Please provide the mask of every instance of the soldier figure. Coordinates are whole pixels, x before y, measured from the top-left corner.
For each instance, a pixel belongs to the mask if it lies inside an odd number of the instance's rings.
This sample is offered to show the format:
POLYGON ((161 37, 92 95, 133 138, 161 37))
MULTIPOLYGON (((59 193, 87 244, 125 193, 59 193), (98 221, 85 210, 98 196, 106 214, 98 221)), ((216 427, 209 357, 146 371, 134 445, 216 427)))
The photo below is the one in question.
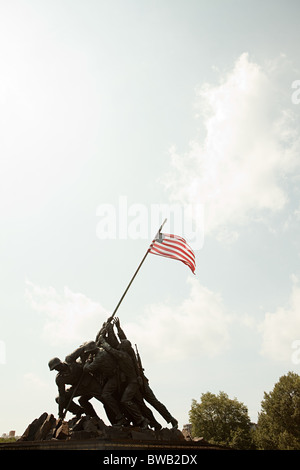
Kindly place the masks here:
POLYGON ((111 355, 101 347, 98 347, 94 341, 92 341, 85 347, 85 352, 93 352, 93 361, 85 364, 84 371, 94 374, 101 374, 103 384, 101 394, 101 401, 103 402, 108 418, 113 425, 124 425, 128 423, 123 413, 120 408, 117 398, 118 386, 118 369, 116 361, 112 355, 111 355))
MULTIPOLYGON (((108 321, 104 323, 96 338, 97 344, 101 345, 101 341, 105 340, 110 346, 116 349, 119 349, 119 342, 113 330, 113 325, 120 320, 116 319, 112 322, 108 321)), ((157 422, 152 412, 146 405, 138 387, 134 396, 133 400, 138 407, 141 415, 149 421, 149 426, 157 430, 161 429, 161 425, 157 422)), ((117 368, 117 374, 116 378, 109 383, 109 387, 111 387, 111 393, 116 393, 116 386, 117 388, 117 393, 120 399, 127 385, 126 381, 126 377, 122 371, 117 368), (117 382, 114 380, 117 379, 117 382)), ((130 356, 133 362, 137 378, 139 385, 140 385, 138 374, 138 370, 136 364, 134 351, 129 342, 127 352, 130 356)), ((124 332, 123 334, 124 338, 119 334, 119 339, 126 339, 124 332)), ((122 418, 120 424, 126 424, 122 418)), ((120 327, 119 323, 118 323, 119 329, 120 327)), ((122 409, 122 402, 121 404, 120 403, 122 409)), ((111 317, 108 319, 111 320, 111 317)), ((127 411, 128 414, 128 408, 127 411)))
MULTIPOLYGON (((136 364, 136 370, 138 370, 138 374, 141 379, 141 390, 142 396, 155 410, 159 412, 162 417, 168 422, 166 423, 171 423, 173 428, 177 429, 178 425, 178 421, 172 416, 165 406, 156 397, 154 393, 150 387, 148 378, 144 374, 144 370, 142 366, 140 358, 136 356, 132 349, 133 354, 131 355, 136 364)), ((121 328, 119 318, 115 318, 113 323, 117 326, 118 334, 119 338, 126 339, 126 336, 124 332, 121 328)))
MULTIPOLYGON (((93 397, 101 401, 101 382, 95 377, 89 374, 84 374, 83 364, 81 362, 77 362, 73 357, 71 362, 71 355, 66 358, 70 362, 63 362, 58 358, 54 358, 49 361, 49 366, 50 370, 57 370, 56 383, 58 387, 59 396, 56 399, 59 406, 59 418, 63 417, 64 411, 66 408, 71 412, 77 416, 79 416, 83 413, 90 416, 99 418, 95 410, 89 400, 93 397), (74 402, 73 398, 79 396, 79 406, 74 402), (66 385, 70 385, 72 386, 66 390, 66 385)), ((83 347, 79 347, 77 351, 83 347)))
POLYGON ((102 347, 117 360, 119 367, 125 378, 125 389, 122 394, 120 402, 133 419, 134 423, 142 428, 147 428, 149 423, 147 419, 141 414, 140 410, 134 401, 134 398, 137 393, 139 388, 136 371, 135 370, 129 352, 132 343, 126 339, 121 341, 117 349, 109 345, 100 334, 99 341, 102 347))
POLYGON ((58 371, 56 378, 56 382, 58 389, 59 396, 55 399, 59 406, 58 411, 59 418, 62 418, 64 410, 68 405, 68 410, 74 414, 78 417, 84 412, 83 408, 75 403, 73 400, 70 402, 74 388, 80 380, 82 373, 82 367, 80 364, 76 363, 69 365, 63 362, 57 357, 51 359, 48 364, 50 371, 54 370, 58 371), (72 385, 67 391, 65 385, 72 385))

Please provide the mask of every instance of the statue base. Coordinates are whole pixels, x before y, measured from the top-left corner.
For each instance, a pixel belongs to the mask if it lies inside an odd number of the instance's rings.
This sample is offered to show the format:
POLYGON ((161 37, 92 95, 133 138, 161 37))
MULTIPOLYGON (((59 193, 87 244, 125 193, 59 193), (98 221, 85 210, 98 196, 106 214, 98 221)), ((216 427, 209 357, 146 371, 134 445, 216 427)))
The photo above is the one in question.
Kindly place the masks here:
POLYGON ((212 445, 200 438, 195 440, 177 429, 173 429, 163 428, 156 431, 149 429, 144 429, 133 426, 107 426, 101 419, 87 416, 79 418, 74 418, 68 421, 59 422, 52 414, 43 413, 40 417, 34 420, 27 428, 19 440, 5 444, 0 444, 0 450, 62 450, 121 451, 155 451, 183 451, 187 456, 189 451, 206 450, 224 450, 225 448, 220 446, 212 445))

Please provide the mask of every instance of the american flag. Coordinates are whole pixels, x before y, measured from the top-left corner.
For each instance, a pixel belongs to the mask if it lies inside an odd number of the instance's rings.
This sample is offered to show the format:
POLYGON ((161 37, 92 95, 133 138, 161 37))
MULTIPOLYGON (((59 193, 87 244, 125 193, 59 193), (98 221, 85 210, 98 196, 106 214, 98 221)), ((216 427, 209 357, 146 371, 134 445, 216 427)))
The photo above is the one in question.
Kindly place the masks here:
POLYGON ((195 256, 193 250, 190 248, 185 239, 179 236, 171 234, 164 234, 160 232, 158 234, 151 244, 148 251, 150 253, 174 259, 181 261, 189 267, 195 275, 196 262, 195 264, 195 256))

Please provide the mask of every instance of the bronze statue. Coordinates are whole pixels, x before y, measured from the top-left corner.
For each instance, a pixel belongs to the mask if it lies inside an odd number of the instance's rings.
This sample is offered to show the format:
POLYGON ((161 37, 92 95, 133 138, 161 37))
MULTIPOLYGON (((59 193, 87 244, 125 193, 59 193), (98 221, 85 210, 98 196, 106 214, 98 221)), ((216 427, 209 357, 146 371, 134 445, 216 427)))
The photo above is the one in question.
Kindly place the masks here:
MULTIPOLYGON (((144 374, 144 369, 136 346, 136 356, 133 350, 131 355, 133 360, 136 364, 136 368, 140 381, 142 397, 157 411, 158 411, 163 418, 168 422, 166 423, 171 423, 173 428, 178 428, 178 421, 174 418, 163 404, 157 399, 149 385, 149 380, 144 374)), ((117 317, 114 319, 114 323, 118 331, 118 335, 120 339, 126 339, 126 336, 120 325, 120 321, 117 317)))
POLYGON ((145 400, 157 410, 166 421, 172 424, 172 428, 177 428, 178 422, 155 396, 144 373, 139 354, 135 352, 120 325, 120 320, 111 316, 102 326, 94 341, 89 341, 81 345, 74 351, 66 357, 64 363, 58 358, 54 358, 49 361, 49 370, 57 370, 56 383, 58 387, 59 395, 56 400, 59 406, 58 415, 62 420, 68 411, 79 417, 82 413, 99 418, 90 401, 93 397, 102 402, 108 419, 112 425, 125 426, 131 423, 144 429, 151 427, 158 431, 162 427, 155 418, 150 408, 146 405, 145 400), (79 405, 74 402, 74 397, 78 397, 79 405), (114 332, 114 325, 117 329, 118 339, 114 332), (66 385, 71 385, 67 390, 66 385))

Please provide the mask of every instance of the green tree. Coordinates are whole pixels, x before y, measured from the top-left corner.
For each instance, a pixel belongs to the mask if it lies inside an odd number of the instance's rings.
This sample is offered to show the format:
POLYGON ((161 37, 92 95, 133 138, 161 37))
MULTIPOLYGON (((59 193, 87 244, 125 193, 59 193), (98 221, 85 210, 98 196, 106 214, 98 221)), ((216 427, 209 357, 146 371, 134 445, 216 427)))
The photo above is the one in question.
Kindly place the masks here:
POLYGON ((221 391, 218 396, 209 392, 202 394, 200 404, 196 400, 192 400, 192 405, 189 413, 190 421, 192 425, 192 432, 193 436, 203 437, 206 440, 212 443, 228 446, 237 449, 250 449, 252 444, 251 431, 251 425, 248 413, 247 407, 236 399, 230 399, 227 394, 221 391))
POLYGON ((256 444, 259 449, 272 450, 274 449, 287 450, 291 449, 300 450, 300 376, 290 371, 287 375, 281 377, 270 393, 264 393, 264 398, 261 404, 262 411, 259 415, 257 426, 255 433, 255 440, 256 444))

